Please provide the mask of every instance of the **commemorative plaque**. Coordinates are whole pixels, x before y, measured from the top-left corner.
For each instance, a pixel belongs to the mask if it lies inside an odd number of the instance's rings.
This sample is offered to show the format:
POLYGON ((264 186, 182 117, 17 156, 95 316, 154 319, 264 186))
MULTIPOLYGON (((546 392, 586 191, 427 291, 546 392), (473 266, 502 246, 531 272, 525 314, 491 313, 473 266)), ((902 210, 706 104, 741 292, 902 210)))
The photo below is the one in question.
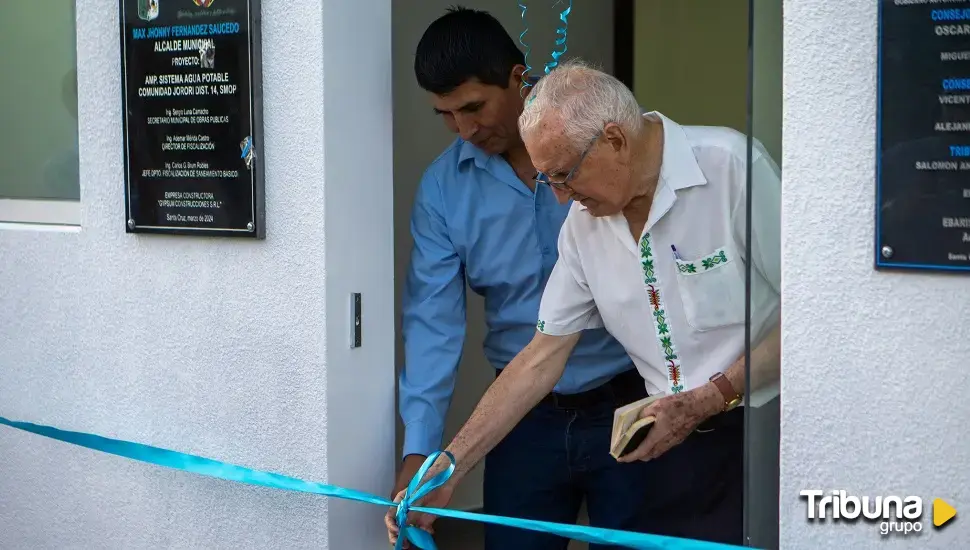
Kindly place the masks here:
POLYGON ((949 271, 970 271, 970 0, 880 0, 879 13, 876 215, 876 268, 949 271))
POLYGON ((261 129, 260 0, 120 0, 127 232, 248 237, 260 239, 265 237, 263 173, 261 158, 261 129))

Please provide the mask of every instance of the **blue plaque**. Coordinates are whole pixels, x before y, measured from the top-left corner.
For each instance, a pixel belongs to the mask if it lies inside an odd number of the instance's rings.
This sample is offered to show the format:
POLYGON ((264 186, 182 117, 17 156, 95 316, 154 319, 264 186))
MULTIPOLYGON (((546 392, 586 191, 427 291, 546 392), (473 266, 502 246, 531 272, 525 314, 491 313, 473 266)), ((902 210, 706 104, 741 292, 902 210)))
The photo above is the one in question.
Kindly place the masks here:
POLYGON ((876 268, 970 272, 970 0, 880 0, 879 9, 875 263, 876 268))

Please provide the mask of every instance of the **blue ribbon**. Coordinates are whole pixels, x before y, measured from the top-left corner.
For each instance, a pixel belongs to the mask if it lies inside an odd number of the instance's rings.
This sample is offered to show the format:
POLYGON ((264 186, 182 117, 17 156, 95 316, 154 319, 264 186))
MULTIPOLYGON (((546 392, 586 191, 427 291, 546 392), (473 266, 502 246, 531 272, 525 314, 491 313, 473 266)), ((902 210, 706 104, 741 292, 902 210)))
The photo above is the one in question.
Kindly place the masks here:
MULTIPOLYGON (((567 8, 561 12, 559 17, 564 26, 557 28, 556 34, 560 36, 555 42, 557 46, 562 46, 562 50, 553 50, 552 55, 553 61, 545 64, 545 74, 549 74, 552 69, 558 65, 558 60, 567 50, 566 41, 567 43, 568 17, 571 12, 572 4, 572 0, 570 0, 567 8)), ((558 0, 557 4, 561 2, 563 0, 558 0)))
POLYGON ((525 48, 524 57, 525 69, 522 76, 522 85, 520 88, 520 97, 524 97, 523 92, 533 84, 528 80, 528 75, 532 67, 528 64, 528 58, 532 48, 523 40, 528 31, 528 25, 526 21, 526 16, 527 6, 523 3, 519 3, 518 5, 521 9, 521 16, 524 28, 523 32, 519 36, 519 43, 525 48))
POLYGON ((402 531, 395 549, 400 550, 405 539, 421 550, 437 550, 431 535, 420 528, 406 525, 406 519, 409 511, 423 512, 441 517, 468 520, 548 533, 590 543, 609 544, 640 550, 736 550, 741 547, 731 545, 577 525, 572 525, 466 512, 455 510, 414 506, 416 502, 445 483, 455 471, 455 458, 449 453, 436 452, 430 455, 410 483, 400 504, 389 499, 359 491, 307 481, 270 472, 260 471, 210 459, 142 444, 12 420, 0 417, 0 424, 20 430, 78 446, 139 461, 209 477, 278 489, 309 493, 396 508, 396 520, 402 531), (426 482, 422 482, 430 467, 443 453, 449 461, 449 467, 426 482))

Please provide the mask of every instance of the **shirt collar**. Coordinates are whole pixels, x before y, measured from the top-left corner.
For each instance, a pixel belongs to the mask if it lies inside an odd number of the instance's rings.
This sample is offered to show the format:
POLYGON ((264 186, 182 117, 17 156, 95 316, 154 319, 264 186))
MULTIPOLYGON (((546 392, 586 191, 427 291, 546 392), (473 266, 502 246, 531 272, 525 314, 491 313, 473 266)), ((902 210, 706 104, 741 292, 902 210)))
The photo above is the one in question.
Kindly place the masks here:
POLYGON ((473 159, 477 167, 484 169, 491 157, 481 149, 471 143, 460 138, 458 138, 460 144, 458 164, 461 164, 468 160, 473 159))
POLYGON ((699 185, 705 185, 707 181, 697 162, 693 149, 682 126, 655 110, 644 115, 657 117, 662 121, 664 132, 664 143, 660 179, 675 191, 699 185))
MULTIPOLYGON (((660 119, 663 125, 664 136, 661 169, 647 226, 651 226, 668 211, 676 199, 676 191, 699 185, 705 185, 707 181, 695 158, 692 147, 682 126, 657 111, 644 112, 644 116, 649 116, 660 119)), ((585 206, 580 205, 580 210, 586 210, 585 206)))

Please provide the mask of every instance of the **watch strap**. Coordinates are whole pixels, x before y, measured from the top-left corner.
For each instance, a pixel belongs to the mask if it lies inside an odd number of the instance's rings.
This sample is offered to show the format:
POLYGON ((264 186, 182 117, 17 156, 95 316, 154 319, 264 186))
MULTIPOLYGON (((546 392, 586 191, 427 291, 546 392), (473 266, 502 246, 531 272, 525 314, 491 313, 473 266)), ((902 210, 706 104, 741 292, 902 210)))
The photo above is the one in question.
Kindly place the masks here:
POLYGON ((709 379, 715 386, 724 398, 725 404, 724 410, 727 411, 732 409, 740 404, 742 400, 741 395, 736 391, 734 389, 727 377, 723 375, 724 374, 719 372, 711 376, 709 379))

